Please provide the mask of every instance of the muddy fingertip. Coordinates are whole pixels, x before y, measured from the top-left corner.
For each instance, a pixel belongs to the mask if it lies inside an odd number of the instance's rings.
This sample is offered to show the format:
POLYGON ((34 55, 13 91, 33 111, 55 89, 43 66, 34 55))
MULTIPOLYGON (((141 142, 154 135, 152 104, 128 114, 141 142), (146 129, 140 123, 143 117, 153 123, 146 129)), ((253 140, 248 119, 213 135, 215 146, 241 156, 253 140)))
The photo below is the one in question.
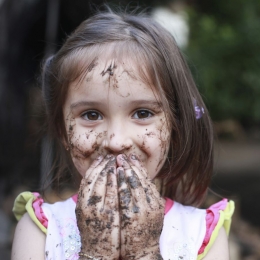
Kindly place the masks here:
POLYGON ((104 157, 101 155, 99 155, 95 160, 99 162, 102 160, 103 160, 104 157))
POLYGON ((136 165, 139 165, 140 167, 141 163, 139 159, 136 155, 133 154, 129 156, 130 160, 130 162, 136 165))
POLYGON ((116 168, 116 163, 117 165, 116 159, 117 158, 113 155, 109 160, 107 164, 107 166, 112 166, 110 167, 116 168))
POLYGON ((113 157, 115 155, 109 154, 108 153, 105 157, 105 159, 109 159, 113 157))
POLYGON ((139 159, 135 156, 137 155, 132 154, 131 156, 130 154, 130 159, 134 161, 138 160, 139 159))
POLYGON ((135 165, 137 167, 141 167, 142 166, 140 161, 138 157, 136 155, 132 154, 133 155, 129 156, 131 164, 135 165))
POLYGON ((122 167, 123 165, 123 163, 125 160, 123 156, 123 154, 119 154, 116 158, 117 163, 119 167, 122 167))

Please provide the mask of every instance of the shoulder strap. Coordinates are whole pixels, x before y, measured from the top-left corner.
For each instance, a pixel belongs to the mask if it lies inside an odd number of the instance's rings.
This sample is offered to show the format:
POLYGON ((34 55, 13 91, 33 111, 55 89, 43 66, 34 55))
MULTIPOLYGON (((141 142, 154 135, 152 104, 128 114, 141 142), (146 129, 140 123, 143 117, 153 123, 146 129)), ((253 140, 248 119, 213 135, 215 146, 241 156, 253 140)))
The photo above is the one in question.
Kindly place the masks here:
POLYGON ((13 212, 17 220, 19 221, 26 212, 28 213, 30 217, 33 221, 40 229, 42 232, 46 234, 47 230, 45 226, 40 222, 35 213, 33 206, 33 202, 37 199, 38 193, 34 193, 30 192, 27 191, 20 194, 19 194, 15 200, 13 208, 13 212))
POLYGON ((231 222, 235 207, 233 201, 227 201, 227 199, 223 199, 223 200, 213 205, 208 209, 207 208, 206 224, 207 228, 205 237, 202 245, 199 251, 199 254, 197 259, 200 260, 206 255, 214 243, 218 235, 220 228, 223 226, 228 236, 230 230, 231 222))

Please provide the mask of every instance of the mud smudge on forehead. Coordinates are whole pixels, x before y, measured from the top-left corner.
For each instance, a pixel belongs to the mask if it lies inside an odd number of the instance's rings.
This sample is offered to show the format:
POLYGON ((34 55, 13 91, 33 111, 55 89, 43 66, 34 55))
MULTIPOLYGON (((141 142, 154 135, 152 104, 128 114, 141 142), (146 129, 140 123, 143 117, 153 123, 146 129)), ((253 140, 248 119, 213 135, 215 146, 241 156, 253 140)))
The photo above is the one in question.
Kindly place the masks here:
POLYGON ((116 68, 115 61, 114 59, 113 59, 109 66, 102 71, 101 73, 102 77, 103 77, 107 72, 109 76, 113 76, 114 74, 114 69, 116 68))
POLYGON ((93 78, 93 74, 89 75, 87 74, 92 71, 93 71, 96 66, 98 65, 97 58, 95 58, 89 65, 87 68, 86 75, 87 73, 86 78, 86 82, 90 82, 93 78))
POLYGON ((95 58, 89 65, 87 71, 90 72, 98 65, 97 58, 95 58))
POLYGON ((90 82, 93 78, 92 76, 88 76, 87 78, 86 76, 86 82, 90 82))
POLYGON ((119 88, 118 83, 118 81, 116 77, 114 77, 113 80, 113 89, 115 89, 119 88))
POLYGON ((119 82, 121 77, 126 73, 127 76, 133 78, 133 76, 127 70, 123 69, 124 70, 120 72, 120 68, 123 68, 123 65, 124 63, 119 66, 121 67, 117 70, 117 74, 115 71, 118 67, 115 62, 115 60, 112 60, 111 64, 101 72, 101 76, 104 77, 107 73, 109 76, 107 80, 109 85, 109 89, 111 86, 112 88, 115 92, 117 94, 121 97, 126 97, 130 96, 130 94, 129 92, 125 93, 121 93, 119 89, 120 89, 119 82))

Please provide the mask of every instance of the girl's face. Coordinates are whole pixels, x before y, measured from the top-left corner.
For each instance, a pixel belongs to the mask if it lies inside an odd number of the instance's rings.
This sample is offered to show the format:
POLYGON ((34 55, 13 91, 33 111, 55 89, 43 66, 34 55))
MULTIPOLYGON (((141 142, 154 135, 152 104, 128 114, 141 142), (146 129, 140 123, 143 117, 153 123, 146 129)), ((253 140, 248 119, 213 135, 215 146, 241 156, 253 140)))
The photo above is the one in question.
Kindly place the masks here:
POLYGON ((63 109, 64 117, 68 140, 65 145, 69 147, 74 164, 82 177, 98 155, 115 154, 135 155, 146 169, 150 178, 153 179, 161 168, 164 163, 168 153, 170 132, 166 120, 166 116, 163 110, 158 96, 149 85, 140 80, 135 76, 137 72, 119 64, 109 63, 103 62, 99 60, 95 67, 83 78, 80 81, 72 83, 69 87, 68 94, 63 109))

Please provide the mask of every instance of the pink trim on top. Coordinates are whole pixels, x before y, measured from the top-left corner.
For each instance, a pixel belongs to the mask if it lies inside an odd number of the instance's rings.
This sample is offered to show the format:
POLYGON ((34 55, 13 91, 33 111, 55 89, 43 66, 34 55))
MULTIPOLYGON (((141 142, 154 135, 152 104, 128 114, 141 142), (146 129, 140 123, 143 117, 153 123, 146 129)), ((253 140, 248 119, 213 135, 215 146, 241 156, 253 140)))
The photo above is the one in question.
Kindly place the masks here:
POLYGON ((166 215, 172 207, 174 203, 174 201, 168 198, 165 198, 166 201, 165 206, 165 210, 164 214, 166 215))
MULTIPOLYGON (((48 226, 48 220, 44 213, 42 209, 42 205, 44 202, 44 201, 38 192, 33 192, 34 198, 34 202, 33 200, 32 206, 34 210, 35 214, 37 218, 44 227, 47 228, 48 226)), ((78 195, 79 194, 76 194, 71 197, 74 202, 77 203, 78 195)))
POLYGON ((76 194, 72 196, 72 199, 76 204, 78 199, 78 194, 76 194))
POLYGON ((48 224, 48 220, 43 211, 41 206, 44 202, 44 201, 41 197, 39 193, 35 192, 33 194, 35 198, 32 204, 32 206, 34 210, 35 214, 37 218, 44 227, 47 228, 48 224))
POLYGON ((227 207, 228 201, 227 199, 224 199, 213 205, 211 207, 206 210, 206 233, 201 247, 198 252, 198 254, 202 254, 204 251, 210 240, 212 234, 215 228, 218 223, 220 215, 219 211, 222 211, 227 207))

